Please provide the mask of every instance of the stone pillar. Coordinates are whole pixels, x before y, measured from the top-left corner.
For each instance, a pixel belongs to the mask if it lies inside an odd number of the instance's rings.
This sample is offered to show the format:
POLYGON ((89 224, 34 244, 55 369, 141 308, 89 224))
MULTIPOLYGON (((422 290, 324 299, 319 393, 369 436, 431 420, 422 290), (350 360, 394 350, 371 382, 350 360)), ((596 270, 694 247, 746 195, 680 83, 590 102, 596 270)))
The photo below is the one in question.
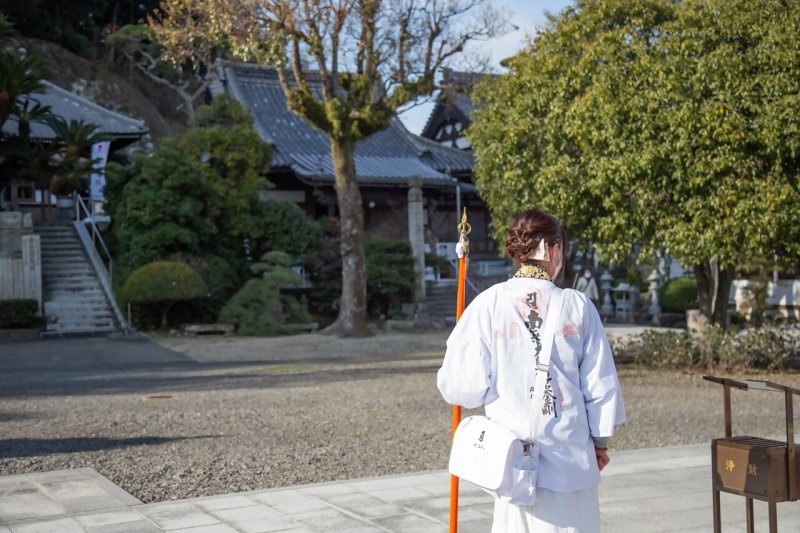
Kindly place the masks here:
POLYGON ((658 295, 661 276, 655 268, 651 273, 647 280, 649 283, 648 289, 650 297, 650 302, 648 311, 652 318, 652 323, 655 325, 660 325, 660 316, 661 312, 659 299, 658 295))
POLYGON ((408 194, 408 234, 411 247, 412 255, 414 259, 415 281, 414 302, 418 304, 425 302, 425 258, 423 201, 422 184, 420 176, 410 177, 408 183, 409 187, 408 194))
POLYGON ((614 278, 606 269, 600 277, 601 285, 601 290, 603 294, 603 302, 601 308, 601 315, 604 317, 611 317, 614 313, 614 308, 610 293, 611 289, 611 282, 614 278))
POLYGON ((26 298, 35 299, 38 303, 40 316, 43 310, 42 301, 42 275, 41 254, 40 235, 22 235, 22 281, 26 298))

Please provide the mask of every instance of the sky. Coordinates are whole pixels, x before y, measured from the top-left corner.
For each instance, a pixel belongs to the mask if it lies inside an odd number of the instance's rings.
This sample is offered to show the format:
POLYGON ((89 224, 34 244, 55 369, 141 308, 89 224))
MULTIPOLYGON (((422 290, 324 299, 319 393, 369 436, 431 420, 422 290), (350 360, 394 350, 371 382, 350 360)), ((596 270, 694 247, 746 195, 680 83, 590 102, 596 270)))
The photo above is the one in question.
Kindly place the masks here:
MULTIPOLYGON (((489 55, 491 67, 497 72, 502 72, 506 70, 500 65, 500 61, 511 56, 523 46, 527 35, 534 35, 537 29, 543 26, 546 21, 545 12, 558 13, 567 6, 572 4, 572 0, 497 0, 491 0, 504 10, 508 8, 510 22, 518 28, 492 40, 474 44, 489 55)), ((401 114, 400 118, 412 133, 419 134, 424 126, 428 116, 433 108, 433 103, 426 103, 415 107, 401 114)))

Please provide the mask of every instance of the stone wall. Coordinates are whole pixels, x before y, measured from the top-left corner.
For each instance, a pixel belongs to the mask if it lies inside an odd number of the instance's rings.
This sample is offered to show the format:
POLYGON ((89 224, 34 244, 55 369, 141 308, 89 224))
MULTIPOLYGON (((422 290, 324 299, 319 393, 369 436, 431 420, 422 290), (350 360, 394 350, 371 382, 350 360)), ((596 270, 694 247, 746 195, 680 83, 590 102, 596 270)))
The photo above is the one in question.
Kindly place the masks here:
MULTIPOLYGON (((780 280, 777 282, 769 281, 766 288, 765 311, 779 314, 785 317, 793 317, 800 320, 800 280, 780 280)), ((737 312, 749 319, 750 314, 755 306, 754 300, 757 287, 757 282, 750 280, 734 280, 731 289, 731 300, 735 301, 737 312)))
POLYGON ((42 278, 40 237, 34 234, 33 228, 32 217, 29 213, 24 214, 19 212, 0 212, 0 300, 15 299, 35 299, 39 304, 40 315, 42 310, 42 278))

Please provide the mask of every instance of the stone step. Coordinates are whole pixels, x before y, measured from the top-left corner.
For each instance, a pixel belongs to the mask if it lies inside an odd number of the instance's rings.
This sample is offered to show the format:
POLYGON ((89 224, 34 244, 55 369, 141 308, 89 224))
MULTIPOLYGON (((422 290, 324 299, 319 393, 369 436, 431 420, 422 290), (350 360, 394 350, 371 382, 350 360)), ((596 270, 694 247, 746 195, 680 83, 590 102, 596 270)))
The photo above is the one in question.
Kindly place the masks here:
POLYGON ((51 277, 42 285, 53 288, 62 287, 66 289, 72 289, 80 287, 87 288, 97 288, 101 286, 93 276, 84 275, 82 276, 57 276, 51 277))
POLYGON ((63 246, 52 246, 48 243, 44 243, 44 244, 41 248, 43 249, 43 253, 50 255, 65 254, 79 254, 83 255, 83 248, 79 246, 75 245, 63 246))
POLYGON ((62 248, 50 247, 46 244, 41 247, 43 256, 71 255, 75 255, 84 256, 83 248, 75 246, 76 247, 64 247, 62 248))
POLYGON ((84 254, 73 252, 64 253, 60 252, 52 253, 42 253, 42 261, 44 265, 55 264, 64 264, 68 263, 73 264, 89 264, 88 260, 84 254))
POLYGON ((59 267, 51 264, 48 269, 43 269, 43 275, 47 278, 73 278, 81 276, 85 276, 93 279, 95 278, 94 271, 88 264, 64 264, 59 267))
POLYGON ((41 241, 46 244, 52 248, 74 248, 80 246, 80 242, 77 237, 46 237, 41 241))
POLYGON ((95 286, 99 286, 99 284, 93 275, 84 273, 78 273, 73 275, 61 274, 56 274, 52 276, 48 276, 44 284, 47 285, 62 285, 67 286, 80 285, 90 281, 95 286))
POLYGON ((109 317, 103 318, 97 318, 75 319, 68 317, 59 317, 54 320, 48 320, 48 329, 71 329, 99 327, 113 327, 114 323, 113 318, 109 317))
POLYGON ((99 290, 71 291, 59 289, 55 289, 46 292, 46 301, 73 302, 71 301, 83 303, 97 301, 106 301, 105 294, 99 290))
POLYGON ((58 228, 60 229, 55 229, 44 231, 37 229, 33 231, 37 235, 41 235, 45 239, 58 239, 62 238, 64 239, 76 236, 75 235, 75 230, 71 228, 66 228, 62 229, 58 228))
POLYGON ((43 276, 44 280, 44 285, 56 285, 62 282, 69 284, 72 283, 84 281, 97 281, 92 272, 80 272, 76 271, 71 273, 60 273, 43 276))
POLYGON ((40 338, 79 337, 103 336, 118 331, 118 328, 113 326, 93 327, 66 327, 49 329, 40 334, 40 338))
POLYGON ((86 320, 75 321, 58 319, 57 321, 48 323, 46 328, 48 331, 71 330, 81 330, 85 331, 109 328, 114 330, 115 326, 113 319, 86 320))
MULTIPOLYGON (((84 284, 47 284, 43 286, 44 294, 68 296, 73 299, 87 300, 85 299, 104 297, 105 295, 100 292, 100 287, 95 283, 88 282, 84 284)), ((64 301, 67 298, 59 298, 64 301)))
POLYGON ((55 305, 54 310, 62 306, 66 306, 70 308, 76 307, 81 308, 85 308, 89 310, 104 308, 107 308, 108 302, 104 299, 89 299, 76 301, 72 300, 51 300, 47 299, 44 305, 46 306, 49 304, 50 306, 55 305))
POLYGON ((94 317, 113 318, 113 314, 107 305, 98 304, 84 305, 86 306, 76 305, 63 305, 58 304, 54 305, 44 305, 44 311, 46 316, 55 316, 60 317, 82 315, 94 317))
POLYGON ((78 270, 82 268, 91 268, 89 260, 84 259, 83 260, 61 261, 57 261, 53 260, 42 263, 43 270, 51 270, 57 272, 62 271, 78 270))

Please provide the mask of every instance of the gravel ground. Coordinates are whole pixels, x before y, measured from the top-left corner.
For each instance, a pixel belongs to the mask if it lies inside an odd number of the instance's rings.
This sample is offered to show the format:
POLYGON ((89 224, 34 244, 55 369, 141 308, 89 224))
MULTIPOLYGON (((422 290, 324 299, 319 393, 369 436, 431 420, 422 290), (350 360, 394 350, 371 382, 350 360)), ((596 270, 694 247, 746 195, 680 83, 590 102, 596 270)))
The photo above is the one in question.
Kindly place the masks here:
MULTIPOLYGON (((157 341, 202 363, 3 372, 0 377, 0 475, 90 466, 144 502, 160 501, 290 485, 447 468, 450 410, 437 393, 435 377, 444 344, 444 333, 421 335, 384 335, 364 340, 342 340, 310 335, 289 339, 204 339, 163 338, 157 341)), ((612 450, 707 442, 722 434, 722 389, 697 375, 619 367, 629 421, 612 440, 612 450)), ((781 395, 757 392, 734 392, 734 433, 779 437, 783 427, 781 395)), ((784 374, 758 377, 800 387, 800 375, 784 374)))

